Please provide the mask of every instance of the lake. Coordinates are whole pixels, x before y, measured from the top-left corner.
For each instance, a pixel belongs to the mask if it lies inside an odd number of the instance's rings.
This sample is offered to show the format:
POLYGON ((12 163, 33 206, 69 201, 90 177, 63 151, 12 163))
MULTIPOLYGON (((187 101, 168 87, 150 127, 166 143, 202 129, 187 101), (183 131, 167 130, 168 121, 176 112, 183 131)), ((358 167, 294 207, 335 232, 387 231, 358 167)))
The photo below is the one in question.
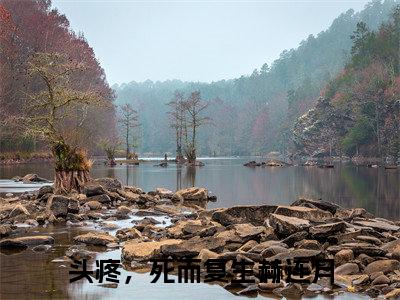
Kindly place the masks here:
MULTIPOLYGON (((242 158, 201 158, 206 165, 195 169, 191 168, 181 167, 171 164, 166 168, 154 166, 155 162, 148 162, 142 163, 138 166, 130 165, 118 165, 114 167, 109 167, 102 165, 94 165, 92 172, 93 177, 117 177, 126 185, 133 185, 141 187, 146 191, 152 190, 158 187, 165 187, 172 190, 193 186, 205 187, 218 197, 218 202, 209 204, 209 208, 218 207, 226 207, 243 204, 290 204, 299 197, 319 198, 326 201, 330 201, 346 207, 361 207, 378 216, 391 219, 398 219, 400 215, 400 173, 399 169, 386 170, 382 168, 370 168, 345 164, 336 164, 334 169, 323 169, 315 167, 289 167, 281 168, 259 167, 254 168, 244 167, 243 163, 258 158, 250 157, 242 158)), ((42 163, 30 164, 7 166, 0 166, 0 179, 9 179, 17 175, 24 175, 28 173, 36 173, 40 176, 51 179, 55 174, 50 164, 42 163)), ((0 187, 0 192, 6 191, 0 187)))
MULTIPOLYGON (((209 207, 224 207, 242 204, 289 204, 301 196, 315 198, 331 201, 346 207, 362 207, 379 216, 398 220, 400 215, 400 171, 358 167, 348 164, 337 164, 334 169, 321 169, 316 167, 254 168, 243 167, 243 163, 255 158, 220 158, 218 159, 203 159, 205 166, 194 170, 172 164, 165 168, 155 167, 153 162, 146 162, 136 166, 119 165, 112 168, 101 165, 94 165, 92 172, 92 177, 117 177, 126 185, 136 185, 147 191, 160 187, 165 187, 174 190, 191 186, 199 186, 206 187, 219 198, 216 203, 209 203, 209 207)), ((62 259, 66 249, 73 243, 73 237, 85 230, 92 229, 97 225, 89 223, 87 228, 51 226, 28 229, 28 235, 47 234, 54 236, 56 242, 49 252, 37 253, 30 249, 19 252, 0 252, 1 275, 0 280, 0 299, 126 299, 130 298, 145 299, 204 299, 205 297, 215 299, 231 299, 233 295, 218 285, 203 284, 178 284, 150 283, 153 278, 149 273, 135 273, 122 270, 120 278, 126 278, 127 274, 132 275, 131 284, 120 283, 117 288, 104 287, 95 283, 91 284, 83 280, 70 284, 69 279, 70 262, 62 259)), ((35 173, 42 177, 53 178, 53 171, 51 165, 41 163, 9 166, 0 166, 0 179, 9 179, 14 176, 35 173)), ((99 252, 95 259, 120 259, 121 250, 91 249, 99 252)), ((367 299, 361 295, 343 294, 334 299, 367 299)), ((114 221, 122 228, 130 226, 130 221, 114 221)), ((0 187, 0 193, 10 192, 8 188, 0 187)), ((11 191, 16 192, 23 190, 18 187, 11 191)), ((322 295, 312 299, 326 299, 322 295)), ((260 295, 256 298, 265 299, 266 295, 260 295)))

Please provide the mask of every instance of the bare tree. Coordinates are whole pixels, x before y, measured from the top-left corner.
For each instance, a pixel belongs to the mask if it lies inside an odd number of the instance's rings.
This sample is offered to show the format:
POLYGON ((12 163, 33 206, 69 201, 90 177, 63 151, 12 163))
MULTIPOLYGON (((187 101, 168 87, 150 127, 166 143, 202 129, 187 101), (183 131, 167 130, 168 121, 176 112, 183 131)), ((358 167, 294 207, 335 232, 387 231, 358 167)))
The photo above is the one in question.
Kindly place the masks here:
POLYGON ((89 88, 80 88, 77 79, 86 68, 85 64, 71 60, 63 55, 56 53, 36 53, 29 62, 28 72, 32 82, 38 82, 42 84, 34 86, 35 93, 27 94, 24 116, 24 127, 29 135, 43 138, 48 142, 55 160, 55 167, 56 173, 54 186, 56 193, 66 193, 72 190, 80 191, 83 184, 89 180, 89 171, 92 163, 87 158, 86 151, 75 146, 70 138, 71 134, 65 125, 72 122, 76 122, 76 130, 82 125, 87 113, 76 114, 77 110, 85 112, 87 107, 92 106, 107 105, 108 103, 98 92, 89 88))
POLYGON ((138 115, 137 111, 133 109, 132 105, 128 103, 127 103, 122 106, 121 105, 119 122, 122 128, 122 132, 124 137, 126 149, 126 158, 128 159, 132 158, 131 147, 133 148, 135 146, 134 139, 134 129, 138 127, 140 125, 138 121, 138 115))
POLYGON ((203 116, 204 110, 208 107, 210 102, 202 100, 201 96, 200 91, 196 91, 191 93, 189 97, 185 100, 183 105, 187 114, 187 127, 191 129, 190 135, 187 133, 186 144, 186 148, 185 150, 188 161, 190 164, 196 162, 196 143, 197 131, 199 127, 207 123, 210 119, 209 117, 203 116))
POLYGON ((182 93, 178 91, 175 91, 174 98, 166 105, 170 106, 170 111, 168 112, 170 120, 170 126, 175 130, 176 136, 176 160, 178 163, 183 161, 182 143, 183 136, 187 136, 186 123, 186 119, 184 103, 184 97, 182 93))

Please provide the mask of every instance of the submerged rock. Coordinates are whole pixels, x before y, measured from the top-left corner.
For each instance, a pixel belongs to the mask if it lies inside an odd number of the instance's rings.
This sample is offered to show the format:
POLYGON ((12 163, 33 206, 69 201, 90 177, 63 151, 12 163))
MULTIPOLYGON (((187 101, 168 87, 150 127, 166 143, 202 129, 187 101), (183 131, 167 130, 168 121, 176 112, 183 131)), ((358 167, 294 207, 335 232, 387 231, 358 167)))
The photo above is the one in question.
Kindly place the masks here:
POLYGON ((20 237, 9 239, 4 239, 0 241, 0 248, 5 249, 22 248, 26 248, 31 246, 35 246, 43 244, 53 244, 54 242, 54 238, 50 236, 39 235, 37 236, 30 236, 20 237))

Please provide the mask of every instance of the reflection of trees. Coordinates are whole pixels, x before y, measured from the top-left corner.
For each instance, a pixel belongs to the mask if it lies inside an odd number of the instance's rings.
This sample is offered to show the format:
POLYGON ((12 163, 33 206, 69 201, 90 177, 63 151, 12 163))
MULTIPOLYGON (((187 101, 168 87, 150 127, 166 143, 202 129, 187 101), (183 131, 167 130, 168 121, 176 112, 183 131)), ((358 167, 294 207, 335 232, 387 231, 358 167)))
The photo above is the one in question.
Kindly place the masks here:
POLYGON ((187 168, 186 166, 185 179, 185 186, 188 187, 193 187, 195 186, 196 172, 196 167, 194 166, 188 166, 187 168))
POLYGON ((179 164, 177 164, 176 177, 176 190, 178 190, 182 189, 182 166, 179 164))

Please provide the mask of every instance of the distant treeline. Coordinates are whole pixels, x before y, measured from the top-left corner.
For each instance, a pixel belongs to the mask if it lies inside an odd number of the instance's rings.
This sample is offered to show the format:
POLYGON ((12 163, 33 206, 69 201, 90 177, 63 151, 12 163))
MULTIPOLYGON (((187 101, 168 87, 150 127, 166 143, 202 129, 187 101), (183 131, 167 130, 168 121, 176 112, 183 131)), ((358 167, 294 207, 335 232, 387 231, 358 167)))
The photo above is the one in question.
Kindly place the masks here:
POLYGON ((149 152, 162 153, 166 151, 175 152, 175 143, 173 130, 168 126, 167 109, 166 105, 172 98, 177 89, 186 96, 196 90, 200 91, 203 99, 212 101, 207 113, 212 120, 209 129, 199 132, 198 155, 233 155, 260 154, 275 150, 285 153, 293 150, 292 130, 297 118, 314 106, 325 85, 337 76, 351 57, 351 50, 353 43, 350 37, 357 28, 357 23, 363 21, 370 30, 377 30, 381 24, 389 19, 389 15, 398 1, 388 0, 383 2, 374 1, 366 5, 363 11, 356 13, 352 10, 347 11, 334 20, 330 27, 316 36, 310 35, 306 40, 302 41, 297 49, 285 50, 271 66, 265 64, 250 75, 230 80, 225 80, 209 83, 173 81, 153 82, 149 80, 141 83, 133 82, 113 87, 117 96, 116 104, 131 103, 139 113, 141 125, 141 138, 139 147, 141 152, 149 152))

